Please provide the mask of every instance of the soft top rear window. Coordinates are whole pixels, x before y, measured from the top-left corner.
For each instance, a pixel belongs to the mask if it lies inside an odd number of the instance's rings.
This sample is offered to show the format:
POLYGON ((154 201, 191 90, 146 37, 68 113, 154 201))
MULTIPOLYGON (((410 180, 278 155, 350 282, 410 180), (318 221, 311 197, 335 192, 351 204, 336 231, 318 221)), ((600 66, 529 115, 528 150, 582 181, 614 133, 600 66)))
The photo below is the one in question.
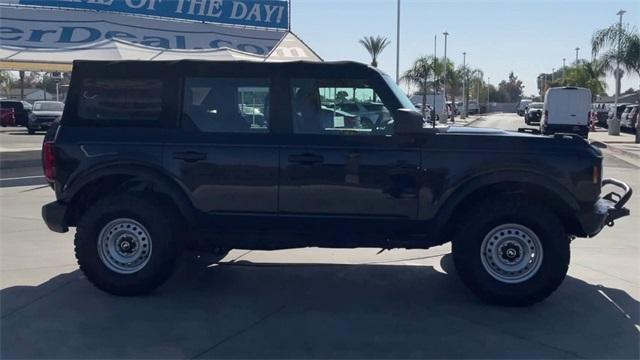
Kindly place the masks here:
POLYGON ((100 123, 117 122, 121 124, 129 122, 134 123, 158 122, 162 112, 163 82, 158 79, 134 79, 88 78, 83 81, 78 102, 78 108, 77 113, 79 120, 83 120, 100 123))

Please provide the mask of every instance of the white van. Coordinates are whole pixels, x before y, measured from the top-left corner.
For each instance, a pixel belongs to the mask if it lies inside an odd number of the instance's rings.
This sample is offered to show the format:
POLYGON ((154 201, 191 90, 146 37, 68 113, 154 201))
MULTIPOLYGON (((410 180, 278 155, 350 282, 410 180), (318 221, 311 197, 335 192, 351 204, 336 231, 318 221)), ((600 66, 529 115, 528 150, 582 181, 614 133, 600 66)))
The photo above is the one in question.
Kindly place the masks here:
MULTIPOLYGON (((434 101, 435 103, 435 107, 436 115, 440 118, 446 119, 448 115, 446 106, 446 102, 443 94, 439 94, 435 95, 435 100, 433 94, 426 95, 426 104, 434 109, 434 101)), ((413 104, 420 106, 422 105, 423 97, 422 95, 414 95, 409 98, 413 104)))
POLYGON ((575 87, 557 87, 548 89, 545 95, 542 120, 540 124, 540 130, 543 134, 564 133, 574 133, 579 134, 586 138, 588 136, 592 96, 590 89, 575 87))

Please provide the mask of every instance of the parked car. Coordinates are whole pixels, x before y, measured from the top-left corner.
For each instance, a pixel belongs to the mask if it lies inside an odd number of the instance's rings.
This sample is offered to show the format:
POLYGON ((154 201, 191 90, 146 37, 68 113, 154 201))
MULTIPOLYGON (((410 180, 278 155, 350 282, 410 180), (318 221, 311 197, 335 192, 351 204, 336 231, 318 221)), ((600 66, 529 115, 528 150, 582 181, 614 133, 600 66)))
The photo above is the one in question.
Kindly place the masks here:
POLYGON ((102 290, 119 295, 146 294, 161 285, 172 274, 182 248, 206 249, 222 254, 232 248, 268 250, 309 247, 427 248, 452 241, 453 261, 462 280, 479 296, 493 304, 528 305, 548 297, 562 282, 569 266, 571 238, 591 237, 630 212, 624 207, 632 192, 624 182, 602 178, 602 152, 576 135, 544 136, 490 129, 458 127, 423 128, 423 117, 389 76, 368 65, 348 62, 267 62, 179 61, 75 61, 63 119, 45 137, 43 148, 43 173, 55 191, 56 200, 42 207, 43 220, 51 230, 62 233, 75 226, 75 255, 87 279, 102 290), (323 115, 340 116, 322 110, 322 102, 343 88, 373 92, 394 119, 377 129, 342 129, 324 126, 323 115), (240 113, 241 105, 259 91, 266 101, 258 110, 268 118, 263 128, 252 127, 240 113), (619 187, 621 191, 601 196, 604 185, 619 187))
POLYGON ((540 126, 540 130, 543 134, 566 133, 575 133, 587 138, 590 126, 591 116, 591 92, 589 89, 576 87, 555 87, 547 90, 543 108, 544 112, 540 126))
POLYGON ((542 118, 544 103, 538 102, 532 102, 527 106, 524 117, 526 125, 539 124, 542 118))
POLYGON ((622 115, 627 106, 632 105, 630 104, 625 103, 621 104, 618 104, 617 107, 613 103, 609 108, 607 122, 615 117, 619 119, 621 119, 621 115, 622 115), (615 110, 613 109, 616 108, 615 110))
POLYGON ((11 126, 15 126, 16 121, 15 110, 14 108, 0 108, 0 126, 4 127, 11 126))
POLYGON ((609 104, 599 103, 594 103, 592 106, 592 113, 595 117, 595 125, 602 127, 608 127, 607 122, 610 106, 609 104))
POLYGON ((477 114, 480 112, 480 108, 477 101, 473 100, 470 100, 469 102, 468 109, 468 113, 471 114, 477 114))
POLYGON ((520 116, 524 116, 527 106, 533 101, 529 99, 521 99, 517 107, 517 114, 520 116))
POLYGON ((36 101, 33 105, 32 115, 29 120, 27 126, 27 130, 29 134, 33 134, 37 131, 44 130, 48 130, 52 124, 60 120, 64 109, 64 103, 55 101, 36 101))
POLYGON ((31 117, 31 113, 25 108, 25 104, 23 102, 16 100, 9 100, 3 99, 5 100, 0 100, 0 109, 14 109, 15 125, 18 126, 26 126, 30 117, 31 117))
POLYGON ((621 116, 621 128, 634 131, 637 125, 638 113, 639 105, 631 105, 627 106, 621 116))
POLYGON ((22 103, 24 108, 27 112, 31 112, 33 108, 33 105, 27 101, 22 100, 21 103, 22 103))

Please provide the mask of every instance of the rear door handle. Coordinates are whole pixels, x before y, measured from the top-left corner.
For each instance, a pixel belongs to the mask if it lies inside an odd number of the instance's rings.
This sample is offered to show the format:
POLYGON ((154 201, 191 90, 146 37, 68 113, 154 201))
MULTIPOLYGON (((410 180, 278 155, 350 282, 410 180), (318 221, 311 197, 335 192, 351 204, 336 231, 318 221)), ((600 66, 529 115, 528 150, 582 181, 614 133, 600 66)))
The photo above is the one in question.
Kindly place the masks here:
POLYGON ((187 151, 185 152, 178 152, 173 154, 173 158, 177 160, 182 160, 186 162, 195 162, 205 160, 207 159, 207 154, 205 153, 193 151, 187 151))
POLYGON ((324 157, 320 155, 310 154, 302 154, 298 155, 289 155, 288 160, 290 161, 288 162, 296 163, 304 165, 310 165, 318 163, 322 163, 324 161, 324 157))

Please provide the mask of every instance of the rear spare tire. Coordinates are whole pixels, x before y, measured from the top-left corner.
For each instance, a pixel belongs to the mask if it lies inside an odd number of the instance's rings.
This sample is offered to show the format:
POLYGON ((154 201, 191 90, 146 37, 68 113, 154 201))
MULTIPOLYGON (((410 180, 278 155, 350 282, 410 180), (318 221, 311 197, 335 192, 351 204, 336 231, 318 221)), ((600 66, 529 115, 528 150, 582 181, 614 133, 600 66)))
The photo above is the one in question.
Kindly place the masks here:
POLYGON ((132 195, 120 195, 106 198, 91 206, 79 221, 75 239, 75 251, 79 266, 89 281, 102 290, 115 295, 139 295, 149 293, 165 282, 173 272, 181 249, 174 235, 174 228, 168 220, 168 211, 163 207, 150 200, 132 195))
POLYGON ((498 199, 473 206, 463 217, 466 221, 465 226, 456 232, 453 239, 453 258, 458 273, 465 284, 482 299, 493 304, 513 306, 531 305, 544 299, 557 289, 566 275, 570 259, 569 238, 557 216, 550 209, 530 203, 526 200, 498 199))

